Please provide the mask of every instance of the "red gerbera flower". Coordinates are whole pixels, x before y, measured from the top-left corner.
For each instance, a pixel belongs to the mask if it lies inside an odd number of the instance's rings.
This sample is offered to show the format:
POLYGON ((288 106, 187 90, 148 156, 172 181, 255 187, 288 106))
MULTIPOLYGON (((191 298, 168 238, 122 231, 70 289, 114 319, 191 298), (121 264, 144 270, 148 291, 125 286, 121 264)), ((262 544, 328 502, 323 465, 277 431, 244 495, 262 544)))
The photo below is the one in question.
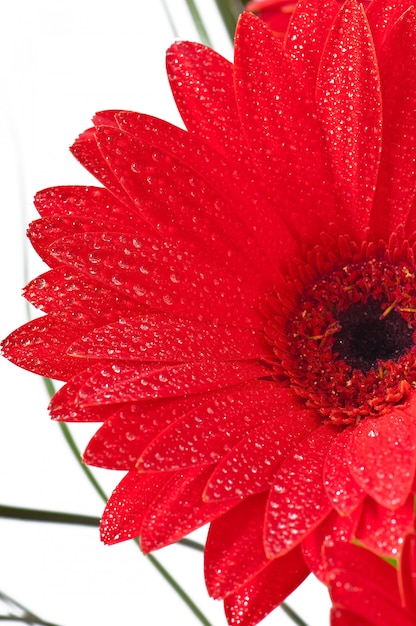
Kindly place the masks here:
MULTIPOLYGON (((297 4, 297 0, 251 0, 245 4, 245 10, 254 12, 262 18, 273 31, 279 36, 284 36, 290 20, 296 9, 297 4)), ((369 5, 370 0, 363 0, 361 4, 365 7, 369 5)), ((343 0, 337 0, 338 4, 341 6, 343 0)))
POLYGON ((74 142, 73 153, 104 187, 57 187, 39 193, 35 201, 42 218, 30 227, 31 242, 52 270, 28 284, 26 298, 47 314, 15 331, 3 344, 4 355, 21 366, 67 383, 54 397, 50 411, 56 420, 104 422, 84 453, 87 464, 129 471, 108 502, 102 521, 102 537, 108 544, 140 535, 143 550, 150 551, 173 542, 207 522, 211 522, 205 554, 206 581, 212 597, 224 598, 229 624, 255 625, 312 571, 325 580, 321 548, 323 541, 357 539, 382 555, 399 557, 404 536, 413 528, 413 500, 416 459, 415 389, 416 379, 415 187, 416 75, 416 12, 403 1, 374 0, 366 13, 352 0, 341 8, 332 0, 299 3, 283 43, 253 14, 243 14, 237 29, 234 65, 200 44, 174 43, 168 54, 168 75, 186 131, 151 117, 121 110, 97 114, 94 126, 74 142))
POLYGON ((413 626, 416 622, 416 580, 415 576, 416 554, 416 536, 412 534, 406 537, 403 548, 401 567, 397 569, 368 550, 352 544, 337 543, 325 549, 326 566, 328 571, 327 582, 333 603, 331 614, 331 626, 384 626, 388 624, 394 626, 413 626))

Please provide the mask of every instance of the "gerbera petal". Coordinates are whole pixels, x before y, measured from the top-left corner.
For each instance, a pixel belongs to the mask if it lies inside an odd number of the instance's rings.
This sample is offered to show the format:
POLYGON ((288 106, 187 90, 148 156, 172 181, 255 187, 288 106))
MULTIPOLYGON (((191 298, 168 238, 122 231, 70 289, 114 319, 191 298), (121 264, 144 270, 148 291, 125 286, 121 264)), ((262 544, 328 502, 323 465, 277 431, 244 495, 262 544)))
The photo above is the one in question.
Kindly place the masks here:
POLYGON ((163 314, 152 314, 129 319, 124 318, 106 326, 101 326, 70 346, 69 354, 79 357, 90 357, 117 360, 166 361, 173 362, 195 360, 236 360, 266 358, 271 358, 271 350, 262 334, 250 329, 224 325, 216 325, 173 318, 163 314))
MULTIPOLYGON (((91 465, 115 469, 129 469, 137 463, 138 458, 150 441, 170 424, 178 419, 189 411, 205 403, 214 394, 210 391, 209 395, 204 394, 185 397, 144 402, 139 404, 126 404, 116 410, 112 406, 112 414, 95 434, 90 441, 83 455, 84 462, 91 465)), ((89 406, 84 411, 93 410, 89 406)))
POLYGON ((359 519, 360 510, 352 512, 352 515, 341 517, 336 511, 332 511, 328 517, 311 533, 302 541, 302 549, 305 560, 309 568, 322 583, 326 584, 328 575, 328 570, 329 566, 325 554, 325 548, 332 545, 336 542, 351 542, 359 519))
POLYGON ((212 522, 208 534, 204 553, 205 557, 204 562, 205 580, 208 592, 212 597, 217 599, 222 598, 234 592, 251 577, 256 574, 270 562, 267 558, 264 551, 262 530, 267 499, 267 493, 263 493, 247 499, 219 518, 212 522))
POLYGON ((400 559, 398 564, 399 586, 401 597, 405 607, 416 617, 416 536, 414 531, 406 536, 403 546, 400 559))
POLYGON ((34 199, 34 203, 37 210, 42 217, 54 217, 58 215, 69 217, 89 219, 102 219, 105 214, 106 224, 117 224, 124 230, 136 230, 138 218, 136 211, 131 212, 114 197, 107 189, 91 186, 59 186, 45 189, 37 193, 34 199))
POLYGON ((141 238, 130 233, 122 234, 109 232, 100 234, 88 233, 76 236, 68 236, 54 244, 51 251, 54 257, 61 262, 80 271, 98 282, 151 307, 184 317, 210 319, 238 325, 261 328, 264 323, 258 308, 260 294, 241 279, 199 259, 185 248, 149 237, 141 238))
POLYGON ((143 516, 158 494, 168 482, 172 479, 172 475, 166 474, 139 474, 134 468, 121 480, 108 501, 101 520, 100 531, 102 541, 106 544, 112 544, 131 539, 140 535, 143 516))
POLYGON ((103 421, 113 413, 119 407, 109 404, 105 404, 89 406, 82 406, 78 404, 78 398, 79 390, 98 372, 102 369, 103 364, 95 362, 93 366, 88 368, 85 362, 85 368, 79 374, 72 377, 68 382, 55 393, 49 405, 50 414, 52 419, 65 422, 99 422, 103 421))
POLYGON ((98 147, 95 134, 95 128, 91 128, 86 131, 76 140, 71 148, 71 152, 80 163, 116 197, 119 202, 127 207, 129 211, 134 211, 134 207, 129 197, 106 162, 98 147))
POLYGON ((381 50, 385 39, 390 29, 405 11, 412 6, 412 0, 373 0, 369 5, 367 9, 367 17, 370 25, 375 46, 379 53, 381 50))
POLYGON ((224 603, 225 611, 229 624, 241 626, 254 626, 280 604, 307 577, 309 571, 304 561, 300 548, 296 547, 284 556, 275 559, 265 568, 234 593, 226 597, 224 603))
POLYGON ((146 553, 165 546, 180 539, 197 528, 225 513, 230 508, 239 502, 239 500, 231 500, 221 503, 207 503, 202 500, 202 493, 209 475, 211 468, 192 468, 182 473, 176 473, 155 498, 143 518, 141 529, 141 548, 146 553))
MULTIPOLYGON (((356 572, 352 573, 348 570, 334 570, 334 577, 330 585, 331 598, 336 606, 347 606, 349 613, 354 616, 352 624, 361 624, 360 619, 368 620, 371 626, 384 626, 388 624, 400 624, 400 626, 414 626, 414 618, 403 611, 400 611, 400 607, 384 594, 388 586, 384 584, 381 589, 368 583, 377 567, 381 567, 382 560, 374 555, 377 562, 370 568, 368 560, 365 564, 365 572, 361 573, 356 572)), ((392 566, 384 562, 386 566, 394 570, 392 566)), ((383 571, 384 576, 387 571, 385 567, 383 571)))
POLYGON ((227 157, 231 154, 235 157, 239 158, 244 147, 244 136, 241 130, 235 101, 233 67, 231 63, 212 50, 200 44, 189 42, 179 42, 172 45, 167 53, 166 65, 171 88, 178 109, 187 128, 227 157))
MULTIPOLYGON (((28 322, 10 334, 2 343, 2 355, 24 369, 35 372, 39 375, 58 380, 67 380, 78 373, 91 364, 89 358, 81 361, 67 355, 66 348, 72 343, 79 333, 79 327, 74 324, 62 324, 58 316, 48 315, 28 322)), ((85 327, 88 328, 88 322, 84 321, 85 327)))
POLYGON ((207 501, 213 501, 225 499, 232 497, 246 497, 266 489, 272 484, 278 468, 297 443, 310 432, 319 426, 315 411, 302 410, 300 406, 294 406, 289 396, 285 402, 283 398, 279 399, 279 407, 275 409, 280 412, 279 418, 271 418, 264 424, 253 431, 234 446, 224 457, 216 467, 206 486, 204 497, 207 501))
POLYGON ((320 524, 331 511, 332 506, 326 495, 323 483, 323 465, 328 447, 336 434, 336 430, 331 425, 325 425, 315 430, 308 438, 301 442, 279 468, 273 485, 270 492, 265 524, 265 546, 267 555, 273 557, 287 552, 302 541, 312 530, 320 524))
POLYGON ((249 381, 268 374, 270 369, 260 364, 247 361, 239 362, 200 362, 175 365, 165 365, 153 364, 133 366, 129 366, 122 364, 107 364, 95 369, 90 377, 79 390, 77 398, 78 403, 85 406, 139 401, 178 396, 180 397, 235 385, 243 381, 249 381))
MULTIPOLYGON (((281 245, 285 236, 285 249, 289 250, 293 248, 293 239, 278 218, 274 207, 259 184, 258 177, 253 170, 250 162, 250 177, 246 164, 239 170, 233 161, 233 176, 229 176, 230 161, 207 145, 201 142, 198 137, 166 122, 146 115, 129 112, 120 112, 117 116, 121 129, 160 151, 156 153, 152 152, 151 168, 155 167, 154 157, 166 166, 166 158, 172 164, 178 160, 200 176, 226 201, 227 212, 221 215, 224 232, 229 233, 229 240, 235 241, 246 256, 255 267, 261 267, 263 274, 273 276, 276 271, 275 254, 277 250, 276 246, 281 245), (264 259, 270 259, 267 264, 264 259), (229 223, 225 227, 226 219, 229 223), (272 240, 276 237, 276 243, 272 240)), ((209 213, 218 216, 218 205, 216 214, 211 207, 209 213)), ((193 188, 197 186, 195 178, 190 177, 193 181, 193 188)), ((199 209, 195 214, 194 220, 201 214, 199 209)), ((228 254, 237 252, 228 247, 228 254)), ((183 233, 177 230, 177 235, 183 237, 183 233)), ((219 236, 216 232, 215 239, 219 236)))
MULTIPOLYGON (((327 569, 329 573, 327 581, 331 583, 331 595, 333 595, 338 573, 345 570, 347 574, 362 576, 366 578, 365 589, 360 589, 364 593, 372 587, 381 591, 384 596, 394 603, 400 604, 400 598, 397 577, 397 570, 389 563, 376 554, 369 550, 354 544, 346 542, 334 542, 324 547, 324 557, 327 569), (334 575, 330 572, 338 572, 334 575)), ((341 594, 336 601, 340 601, 340 604, 344 604, 343 599, 348 599, 348 587, 339 593, 343 594, 347 592, 342 598, 341 594)), ((350 607, 348 601, 344 605, 350 607)))
POLYGON ((369 621, 361 616, 358 615, 336 604, 330 609, 330 626, 350 626, 354 623, 354 626, 374 626, 374 623, 369 621))
POLYGON ((255 381, 242 389, 230 390, 221 397, 189 413, 173 424, 153 440, 141 458, 139 466, 142 471, 155 471, 176 470, 195 465, 205 465, 220 461, 236 443, 260 425, 265 423, 284 407, 288 407, 293 401, 289 390, 279 388, 273 383, 262 381, 255 381), (178 446, 177 441, 185 443, 178 446))
POLYGON ((238 206, 241 193, 235 192, 236 197, 226 198, 187 165, 163 150, 147 144, 117 129, 102 127, 96 133, 98 144, 110 168, 117 177, 142 216, 164 236, 179 236, 195 242, 197 246, 212 251, 213 258, 220 257, 221 262, 227 262, 227 252, 231 249, 234 253, 238 250, 240 241, 244 241, 244 249, 250 252, 245 243, 250 234, 235 214, 233 207, 238 206))
POLYGON ((410 8, 406 13, 392 28, 379 56, 379 64, 383 103, 383 143, 380 170, 372 213, 372 227, 376 237, 388 238, 390 232, 395 232, 398 226, 404 224, 416 193, 415 178, 416 146, 412 138, 416 132, 416 77, 413 70, 416 62, 416 11, 410 8))
POLYGON ((317 80, 317 99, 319 114, 327 140, 327 148, 331 158, 332 172, 341 205, 339 212, 347 214, 352 221, 353 232, 359 237, 369 224, 369 218, 377 177, 380 158, 382 114, 381 109, 381 97, 377 63, 371 34, 362 7, 354 0, 347 0, 337 15, 323 53, 317 80))
POLYGON ((56 216, 39 219, 31 223, 28 230, 28 236, 34 249, 44 262, 51 267, 57 265, 57 260, 51 253, 49 247, 56 241, 67 235, 75 235, 87 232, 96 232, 102 230, 110 230, 105 228, 105 223, 88 219, 56 216))
MULTIPOLYGON (((322 133, 315 114, 315 106, 299 85, 301 78, 285 54, 281 43, 260 19, 246 12, 240 18, 236 32, 235 51, 236 92, 240 117, 251 151, 251 158, 262 176, 264 176, 279 207, 279 211, 291 233, 301 239, 317 236, 335 217, 330 173, 323 147, 322 133), (297 203, 292 203, 295 195, 297 203)), ((343 219, 338 211, 336 219, 343 219)))
POLYGON ((351 473, 359 485, 373 498, 382 505, 390 509, 395 509, 405 502, 410 492, 415 472, 416 462, 416 434, 415 427, 407 414, 397 409, 378 418, 368 418, 364 420, 354 429, 349 450, 349 465, 351 473))
POLYGON ((340 8, 336 0, 299 0, 286 32, 285 39, 285 50, 295 64, 297 70, 303 77, 310 90, 314 90, 320 60, 323 48, 336 14, 340 8))
POLYGON ((414 525, 413 502, 410 496, 401 507, 394 511, 385 508, 369 498, 368 497, 363 506, 359 525, 356 530, 356 538, 366 545, 370 550, 391 558, 397 558, 400 553, 404 538, 408 533, 413 531, 414 525))
POLYGON ((332 504, 340 515, 349 515, 358 506, 365 496, 365 491, 356 482, 351 473, 349 468, 347 451, 349 450, 353 436, 353 428, 348 428, 338 434, 331 443, 325 461, 323 469, 323 476, 326 493, 332 504))
POLYGON ((85 321, 94 321, 96 325, 99 319, 99 326, 129 314, 132 316, 138 313, 149 313, 149 308, 128 297, 124 297, 114 289, 101 285, 77 271, 61 266, 37 277, 26 286, 23 292, 26 299, 37 308, 49 314, 55 314, 62 323, 79 324, 85 321))

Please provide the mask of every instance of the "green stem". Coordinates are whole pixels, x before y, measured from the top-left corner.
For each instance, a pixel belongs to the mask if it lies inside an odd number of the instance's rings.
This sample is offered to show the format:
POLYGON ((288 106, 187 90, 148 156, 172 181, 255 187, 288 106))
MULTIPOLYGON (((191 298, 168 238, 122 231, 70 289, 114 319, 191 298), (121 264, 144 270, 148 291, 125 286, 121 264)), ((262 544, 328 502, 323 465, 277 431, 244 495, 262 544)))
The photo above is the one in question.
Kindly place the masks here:
POLYGON ((7 605, 12 609, 21 611, 25 614, 23 616, 9 615, 5 616, 0 614, 0 621, 12 621, 35 625, 42 626, 58 626, 58 625, 44 620, 35 614, 26 607, 5 593, 0 591, 0 601, 7 605))
POLYGON ((100 522, 100 518, 89 516, 33 509, 0 505, 0 518, 17 519, 23 521, 35 521, 53 523, 57 523, 73 525, 80 525, 94 527, 98 527, 100 522))
POLYGON ((162 5, 168 21, 173 34, 176 39, 179 38, 179 34, 172 16, 166 1, 165 0, 161 0, 162 5))
POLYGON ((222 18, 223 22, 231 41, 233 44, 236 25, 239 16, 244 9, 243 3, 238 0, 230 0, 226 1, 222 0, 215 0, 218 10, 222 18))
POLYGON ((4 616, 0 614, 0 621, 24 623, 24 624, 36 626, 60 626, 54 623, 45 621, 40 618, 32 618, 22 617, 10 615, 4 616))
MULTIPOLYGON (((154 556, 149 554, 146 557, 175 591, 204 626, 212 626, 195 604, 182 588, 169 573, 159 562, 154 556)), ((108 499, 105 493, 87 466, 81 462, 81 454, 72 436, 68 427, 65 423, 60 423, 61 429, 67 442, 79 465, 83 470, 88 479, 101 498, 106 502, 108 499)), ((51 379, 43 378, 45 386, 51 399, 54 394, 55 388, 51 379)))
POLYGON ((154 566, 182 599, 194 614, 204 626, 212 626, 212 625, 203 614, 186 593, 171 576, 169 573, 153 555, 149 554, 147 556, 154 566))
POLYGON ((202 43, 212 48, 213 47, 207 31, 205 28, 203 21, 194 0, 186 0, 187 6, 195 25, 202 43))
POLYGON ((89 467, 82 462, 81 454, 78 448, 67 424, 63 423, 59 423, 62 432, 64 437, 70 448, 76 458, 81 469, 84 473, 98 494, 106 504, 108 497, 96 479, 89 467))
POLYGON ((284 602, 280 604, 280 608, 284 611, 287 616, 291 618, 294 623, 298 626, 308 626, 308 625, 290 606, 286 603, 284 602))
MULTIPOLYGON (((5 505, 0 505, 0 518, 7 518, 18 519, 22 521, 35 521, 66 524, 73 525, 81 525, 93 527, 99 527, 100 521, 98 517, 74 514, 63 512, 49 511, 9 506, 5 505)), ((197 542, 186 538, 176 542, 179 544, 193 549, 202 552, 204 551, 204 545, 197 542)))

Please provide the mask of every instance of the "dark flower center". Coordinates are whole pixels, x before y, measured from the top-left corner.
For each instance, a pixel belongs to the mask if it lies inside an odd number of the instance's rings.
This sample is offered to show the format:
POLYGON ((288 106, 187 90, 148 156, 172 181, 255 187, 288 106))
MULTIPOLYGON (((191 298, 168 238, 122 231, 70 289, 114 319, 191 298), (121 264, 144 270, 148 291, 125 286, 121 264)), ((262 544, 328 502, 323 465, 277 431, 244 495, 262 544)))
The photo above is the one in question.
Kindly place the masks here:
POLYGON ((338 318, 341 329, 334 337, 333 351, 351 367, 366 372, 376 366, 379 361, 397 360, 413 346, 413 331, 401 314, 392 309, 386 316, 379 301, 369 298, 366 303, 358 302, 353 304, 345 311, 340 313, 338 318))
POLYGON ((295 392, 304 399, 307 406, 315 408, 325 421, 329 420, 340 425, 355 423, 368 416, 377 416, 407 401, 411 390, 416 387, 416 274, 413 257, 414 253, 407 242, 390 247, 380 242, 377 247, 371 243, 373 255, 369 255, 369 248, 353 249, 350 241, 343 239, 339 249, 316 246, 305 263, 297 262, 291 269, 287 287, 293 287, 292 296, 289 291, 279 296, 282 313, 277 306, 266 330, 267 335, 274 348, 276 359, 275 369, 277 377, 286 379, 295 392))

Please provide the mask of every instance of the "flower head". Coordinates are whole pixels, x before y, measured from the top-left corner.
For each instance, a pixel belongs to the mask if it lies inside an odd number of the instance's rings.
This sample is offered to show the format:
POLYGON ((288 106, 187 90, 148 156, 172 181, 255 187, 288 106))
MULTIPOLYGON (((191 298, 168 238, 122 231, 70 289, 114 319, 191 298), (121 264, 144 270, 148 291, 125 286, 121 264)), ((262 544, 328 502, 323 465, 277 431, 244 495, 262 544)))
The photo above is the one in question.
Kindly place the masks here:
POLYGON ((168 76, 186 131, 149 116, 123 111, 104 111, 74 144, 72 153, 101 182, 101 187, 56 187, 39 193, 35 201, 41 217, 28 231, 34 247, 52 269, 26 286, 25 297, 47 314, 17 330, 2 344, 5 356, 29 370, 67 382, 50 403, 54 419, 104 422, 85 451, 85 463, 129 471, 110 499, 102 520, 102 538, 109 544, 139 535, 144 551, 160 548, 211 521, 205 554, 206 582, 213 597, 224 598, 229 624, 255 625, 312 571, 325 580, 326 566, 321 549, 323 542, 356 538, 377 553, 398 559, 405 535, 413 528, 413 500, 416 459, 415 391, 416 379, 415 187, 416 75, 416 12, 403 1, 374 0, 366 12, 353 0, 340 7, 331 0, 299 1, 284 40, 277 38, 256 16, 244 13, 237 27, 234 65, 200 44, 175 43, 167 54, 168 76))

